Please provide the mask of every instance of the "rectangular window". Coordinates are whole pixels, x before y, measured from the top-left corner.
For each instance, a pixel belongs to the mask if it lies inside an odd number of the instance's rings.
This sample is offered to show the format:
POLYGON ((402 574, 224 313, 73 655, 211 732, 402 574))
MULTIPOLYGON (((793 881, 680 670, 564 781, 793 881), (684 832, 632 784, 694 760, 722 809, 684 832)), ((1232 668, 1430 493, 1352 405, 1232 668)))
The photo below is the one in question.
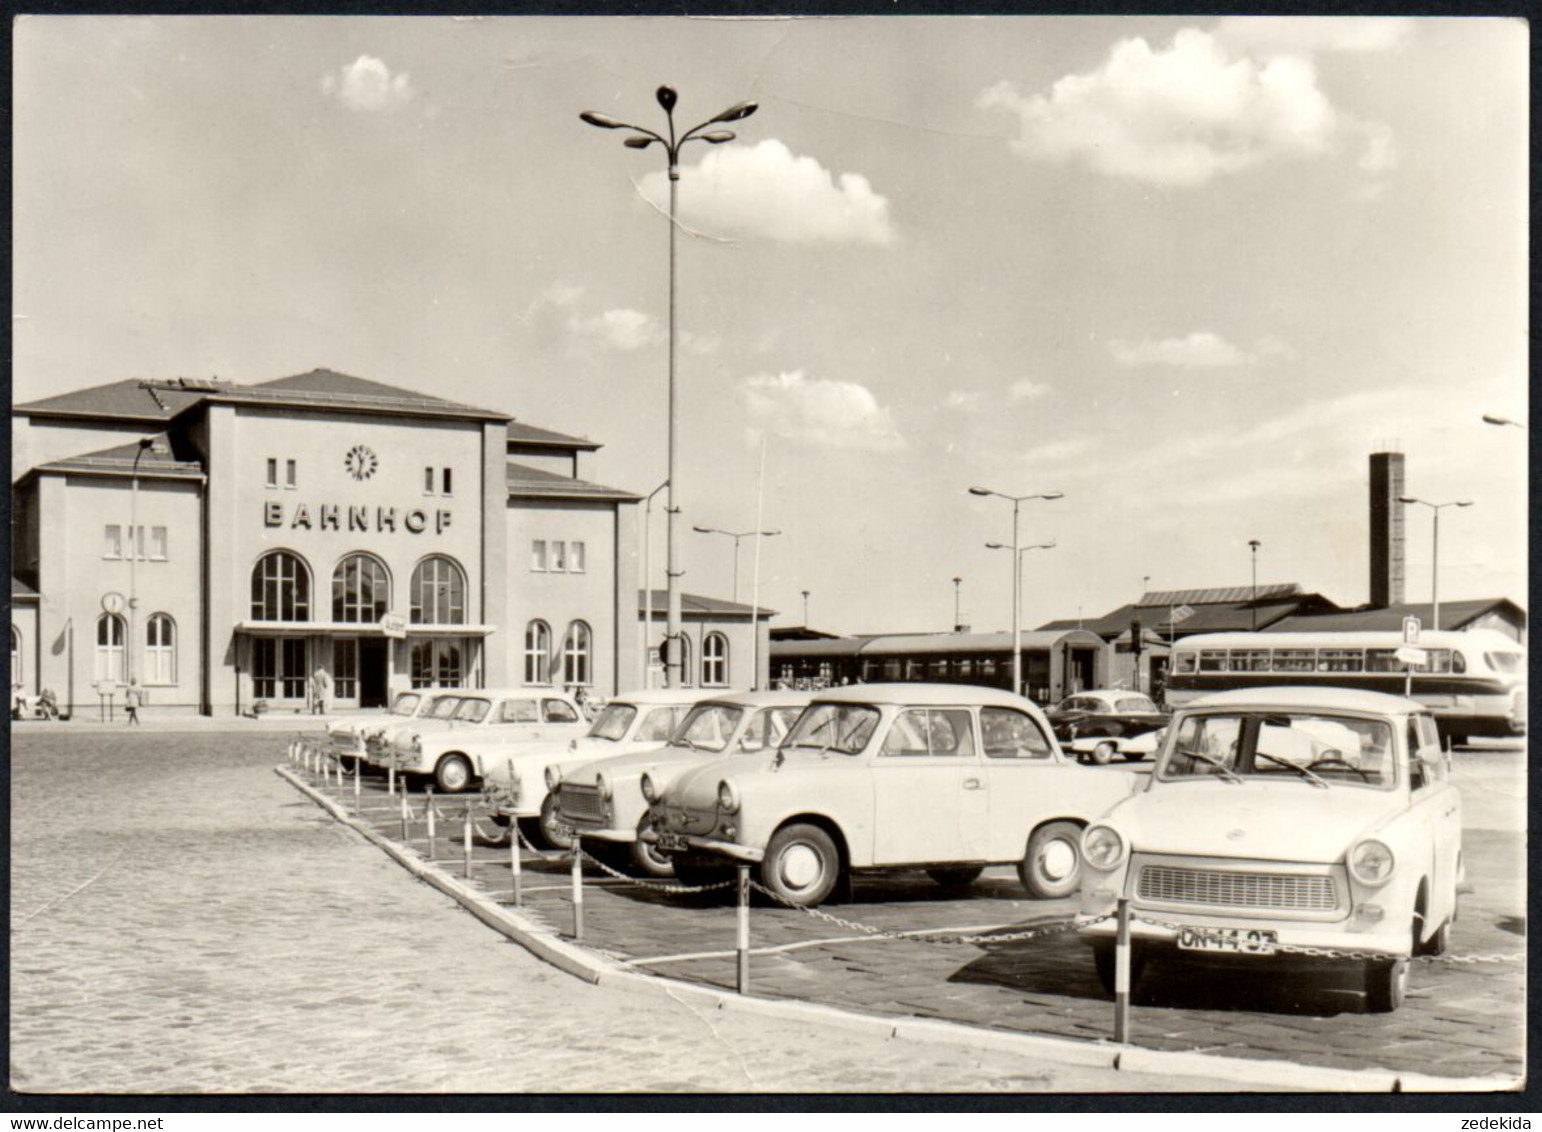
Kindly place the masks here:
POLYGON ((551 542, 550 547, 551 554, 550 563, 550 569, 554 572, 566 572, 566 544, 561 540, 551 542))
POLYGON ((295 459, 286 460, 286 488, 292 489, 297 486, 297 468, 295 459))
POLYGON ((1320 649, 1318 655, 1318 670, 1324 672, 1360 672, 1364 670, 1365 660, 1364 651, 1359 649, 1320 649))
POLYGON ((115 524, 109 524, 105 526, 103 559, 121 559, 123 555, 123 535, 122 526, 115 524))
POLYGON ((151 530, 150 551, 150 559, 156 561, 167 561, 168 528, 164 526, 153 526, 151 530))
POLYGON ((446 496, 452 495, 452 469, 447 467, 442 470, 442 494, 446 496))
POLYGON ((1212 672, 1224 672, 1228 670, 1228 654, 1226 649, 1207 649, 1200 652, 1199 671, 1212 672))
POLYGON ((585 543, 581 541, 568 543, 568 572, 581 573, 585 572, 585 543))
POLYGON ((1234 672, 1266 672, 1270 670, 1270 652, 1266 649, 1249 649, 1243 650, 1233 649, 1230 653, 1230 670, 1234 672))
POLYGON ((1274 649, 1273 654, 1273 672, 1312 672, 1316 670, 1316 649, 1274 649))
POLYGON ((358 694, 357 682, 358 678, 358 641, 353 639, 338 639, 333 642, 333 656, 335 692, 337 698, 341 700, 355 700, 358 694))
POLYGON ((423 490, 424 494, 430 495, 434 494, 434 483, 435 485, 434 470, 432 467, 425 467, 424 472, 424 483, 423 490))
POLYGON ((547 544, 545 540, 533 540, 531 554, 531 570, 537 572, 543 572, 547 570, 547 544))
POLYGON ((266 486, 270 488, 274 488, 278 487, 277 472, 278 463, 276 458, 268 458, 266 461, 266 486))

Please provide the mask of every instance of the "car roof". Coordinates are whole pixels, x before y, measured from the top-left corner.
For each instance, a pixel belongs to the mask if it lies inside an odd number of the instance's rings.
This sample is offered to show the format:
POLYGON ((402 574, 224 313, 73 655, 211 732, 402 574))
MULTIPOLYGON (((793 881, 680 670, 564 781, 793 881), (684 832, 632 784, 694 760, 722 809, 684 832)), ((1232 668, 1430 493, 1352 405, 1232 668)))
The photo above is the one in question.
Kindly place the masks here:
POLYGON ((1189 702, 1185 707, 1192 708, 1225 707, 1306 708, 1338 709, 1387 714, 1406 714, 1425 710, 1423 705, 1411 699, 1379 692, 1337 688, 1307 688, 1296 686, 1278 686, 1225 691, 1204 696, 1189 702))
POLYGON ((801 707, 806 705, 816 694, 807 690, 785 689, 761 690, 763 691, 723 692, 703 698, 703 702, 730 704, 736 706, 763 707, 788 706, 801 707))
POLYGON ((516 698, 523 699, 537 697, 552 697, 571 701, 571 696, 563 690, 546 687, 496 687, 477 689, 443 689, 445 693, 493 699, 504 698, 516 698))
POLYGON ((814 702, 855 703, 879 705, 906 705, 929 706, 967 705, 1002 706, 1039 709, 1028 700, 1002 689, 966 684, 920 683, 895 682, 853 685, 819 691, 811 696, 814 702))
POLYGON ((1086 689, 1068 695, 1064 698, 1069 699, 1078 696, 1094 696, 1108 698, 1113 698, 1123 696, 1139 696, 1150 699, 1147 693, 1131 689, 1086 689))
POLYGON ((642 706, 688 704, 711 698, 722 693, 722 689, 702 689, 688 688, 658 689, 642 689, 613 695, 606 704, 621 703, 642 706))

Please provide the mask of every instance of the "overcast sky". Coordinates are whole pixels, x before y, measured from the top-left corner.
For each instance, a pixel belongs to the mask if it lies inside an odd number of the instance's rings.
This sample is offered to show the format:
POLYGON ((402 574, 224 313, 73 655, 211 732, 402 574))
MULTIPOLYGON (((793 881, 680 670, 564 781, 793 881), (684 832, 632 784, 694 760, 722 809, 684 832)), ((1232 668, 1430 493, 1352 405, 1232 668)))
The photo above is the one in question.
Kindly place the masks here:
MULTIPOLYGON (((1481 424, 1482 412, 1527 418, 1527 33, 1519 21, 1010 18, 753 19, 20 18, 15 30, 13 383, 16 402, 130 377, 212 376, 255 383, 321 366, 510 412, 520 420, 601 440, 594 478, 645 493, 665 475, 667 192, 659 148, 637 152, 577 119, 588 108, 662 129, 654 88, 676 85, 682 127, 746 98, 761 105, 729 145, 686 147, 681 188, 679 319, 684 588, 728 597, 732 544, 687 527, 754 528, 759 442, 767 440, 764 546, 762 600, 796 623, 807 588, 813 625, 844 632, 947 629, 961 575, 964 619, 980 629, 1010 625, 1010 557, 983 544, 1011 539, 1010 506, 965 495, 972 483, 1014 494, 1063 490, 1064 500, 1024 504, 1023 541, 1059 543, 1026 556, 1024 624, 1104 612, 1151 589, 1247 584, 1254 537, 1260 583, 1296 582, 1346 605, 1368 600, 1367 454, 1390 442, 1406 453, 1408 491, 1432 500, 1475 499, 1442 521, 1441 596, 1526 598, 1526 433, 1481 424)), ((1409 511, 1408 598, 1429 600, 1430 513, 1409 511)), ((749 544, 743 547, 740 597, 749 600, 749 544)))

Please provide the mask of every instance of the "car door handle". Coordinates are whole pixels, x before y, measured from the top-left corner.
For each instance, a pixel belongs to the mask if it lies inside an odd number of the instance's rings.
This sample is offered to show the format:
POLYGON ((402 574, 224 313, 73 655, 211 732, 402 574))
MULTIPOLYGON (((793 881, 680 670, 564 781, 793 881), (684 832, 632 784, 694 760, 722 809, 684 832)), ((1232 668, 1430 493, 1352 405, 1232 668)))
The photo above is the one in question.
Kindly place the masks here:
POLYGON ((964 780, 963 785, 964 789, 969 790, 977 790, 982 788, 982 783, 980 779, 976 778, 969 778, 964 780))

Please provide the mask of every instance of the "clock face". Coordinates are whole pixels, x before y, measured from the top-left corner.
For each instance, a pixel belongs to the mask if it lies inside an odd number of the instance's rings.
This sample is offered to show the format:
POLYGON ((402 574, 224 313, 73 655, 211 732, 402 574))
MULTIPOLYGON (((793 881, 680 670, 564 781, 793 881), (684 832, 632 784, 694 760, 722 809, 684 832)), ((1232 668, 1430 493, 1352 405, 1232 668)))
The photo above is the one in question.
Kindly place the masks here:
POLYGON ((354 479, 362 481, 371 477, 378 468, 378 459, 373 450, 364 445, 356 445, 347 452, 345 459, 345 467, 347 471, 354 479))

